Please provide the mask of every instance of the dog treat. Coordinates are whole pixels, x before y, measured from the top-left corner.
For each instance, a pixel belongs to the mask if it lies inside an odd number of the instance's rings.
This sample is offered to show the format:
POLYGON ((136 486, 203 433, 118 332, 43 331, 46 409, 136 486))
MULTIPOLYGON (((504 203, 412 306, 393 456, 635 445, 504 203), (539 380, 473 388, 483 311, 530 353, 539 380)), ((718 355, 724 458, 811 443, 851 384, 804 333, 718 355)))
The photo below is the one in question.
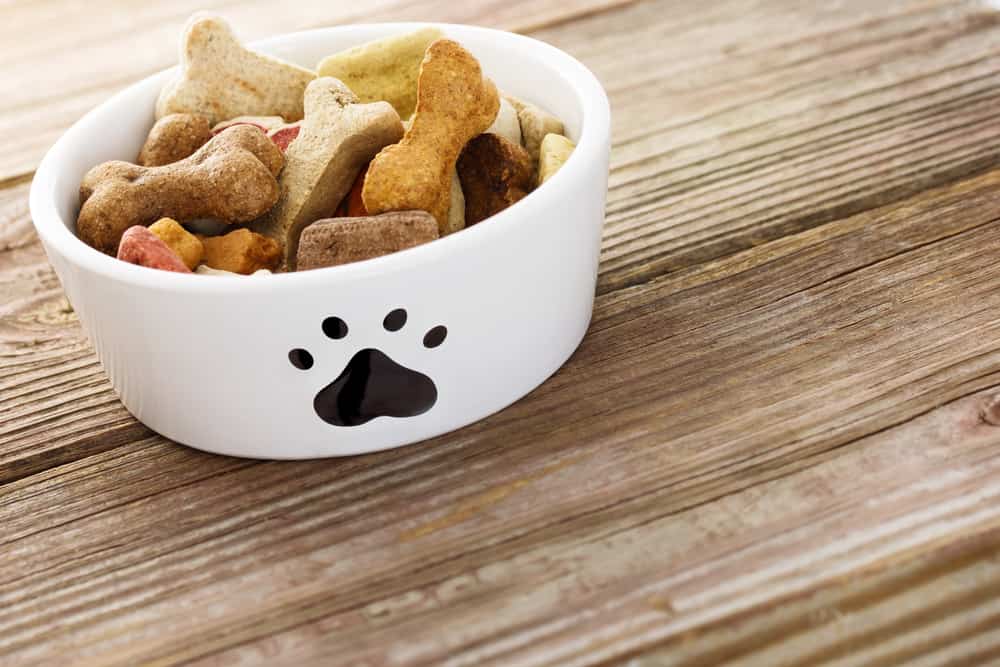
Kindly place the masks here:
POLYGON ((273 129, 285 124, 285 120, 279 116, 239 116, 234 118, 222 121, 214 125, 211 130, 213 135, 217 134, 230 127, 237 125, 251 125, 257 127, 266 133, 273 129))
POLYGON ((364 183, 362 194, 365 206, 373 214, 403 210, 422 210, 430 212, 438 222, 440 232, 445 233, 449 228, 448 212, 452 190, 451 171, 459 154, 466 143, 489 127, 499 110, 499 99, 495 85, 484 76, 476 59, 456 42, 442 39, 430 44, 420 68, 418 82, 418 97, 412 125, 400 142, 384 149, 373 160, 364 183))
POLYGON ((237 39, 226 22, 216 16, 197 14, 187 24, 181 44, 181 62, 179 74, 163 88, 156 104, 157 119, 172 113, 197 113, 207 116, 212 124, 244 115, 279 116, 291 122, 303 117, 303 91, 316 74, 310 70, 246 49, 237 39))
POLYGON ((148 229, 140 225, 136 225, 127 229, 122 236, 117 255, 119 260, 150 268, 182 273, 191 273, 191 271, 177 254, 165 243, 148 229))
POLYGON ((499 135, 517 145, 522 145, 522 138, 519 118, 516 110, 512 104, 505 98, 501 96, 499 110, 492 124, 485 132, 499 135))
POLYGON ((302 121, 297 121, 294 123, 286 124, 282 124, 271 129, 267 132, 267 136, 285 153, 292 141, 297 138, 301 129, 301 125, 302 121))
POLYGON ((290 271, 294 269, 299 235, 305 226, 319 219, 332 217, 360 171, 384 147, 399 140, 403 133, 399 116, 388 102, 359 104, 356 97, 342 82, 330 77, 322 77, 311 83, 305 93, 305 117, 298 136, 289 146, 286 156, 287 164, 281 176, 281 195, 276 207, 253 225, 254 230, 275 239, 283 248, 283 262, 290 271))
POLYGON ((401 118, 406 119, 413 113, 416 104, 418 75, 425 52, 432 42, 444 36, 437 28, 425 28, 408 34, 394 36, 370 42, 327 57, 318 66, 318 75, 335 77, 348 86, 363 103, 385 100, 392 104, 401 118))
POLYGON ((465 221, 467 226, 475 224, 501 211, 527 195, 532 187, 534 176, 533 162, 525 149, 495 134, 482 134, 467 144, 458 160, 458 172, 465 198, 465 221))
POLYGON ((182 113, 164 116, 154 124, 138 156, 137 163, 142 166, 160 166, 176 162, 190 156, 213 137, 207 118, 199 115, 182 113))
POLYGON ((460 179, 457 172, 457 167, 451 169, 450 183, 449 204, 447 223, 444 229, 439 229, 440 236, 444 236, 461 230, 466 226, 465 213, 465 199, 460 179))
POLYGON ((559 119, 534 105, 510 96, 505 97, 514 106, 517 111, 522 137, 522 143, 533 160, 538 161, 541 143, 546 134, 564 134, 564 125, 559 119))
POLYGON ((347 196, 346 195, 338 207, 334 217, 361 217, 368 216, 368 212, 364 205, 361 195, 364 179, 367 173, 367 166, 357 176, 347 196))
POLYGON ((574 143, 564 136, 550 133, 545 136, 540 145, 540 152, 537 181, 539 185, 543 183, 562 167, 571 154, 575 147, 574 143))
POLYGON ((204 264, 211 268, 246 275, 251 274, 261 269, 275 270, 281 259, 280 247, 274 240, 246 229, 237 229, 222 236, 212 237, 204 237, 200 239, 204 247, 204 264))
MULTIPOLYGON (((242 274, 232 272, 218 269, 214 269, 204 264, 200 264, 195 270, 194 273, 201 275, 226 276, 238 276, 242 277, 242 274)), ((249 275, 271 275, 272 271, 265 269, 260 269, 249 275)))
POLYGON ((367 217, 336 218, 318 221, 306 227, 302 234, 298 250, 297 266, 300 271, 344 264, 373 258, 419 245, 438 238, 438 225, 433 216, 423 211, 398 211, 367 217))
POLYGON ((281 152, 259 129, 248 126, 237 126, 219 134, 188 158, 165 166, 145 167, 118 161, 107 162, 93 168, 85 175, 80 187, 81 207, 77 222, 77 233, 84 242, 108 254, 115 254, 123 231, 134 225, 147 225, 163 217, 170 217, 182 222, 203 218, 214 218, 230 223, 247 223, 268 211, 278 199, 280 192, 276 177, 285 162, 281 152))
POLYGON ((161 240, 180 257, 189 270, 193 270, 198 266, 202 259, 204 252, 203 244, 197 237, 186 230, 175 220, 165 217, 152 224, 148 229, 161 240))
POLYGON ((236 125, 249 125, 257 127, 266 133, 269 138, 284 152, 293 139, 297 137, 302 122, 286 123, 280 116, 243 116, 218 123, 212 129, 213 135, 236 125))

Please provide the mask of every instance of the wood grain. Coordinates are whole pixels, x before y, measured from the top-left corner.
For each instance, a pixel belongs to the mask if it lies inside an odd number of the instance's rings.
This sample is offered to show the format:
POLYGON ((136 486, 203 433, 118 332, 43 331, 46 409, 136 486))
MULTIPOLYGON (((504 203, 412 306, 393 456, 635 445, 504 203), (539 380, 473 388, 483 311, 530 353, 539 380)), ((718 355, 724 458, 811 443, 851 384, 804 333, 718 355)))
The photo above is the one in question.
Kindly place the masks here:
POLYGON ((193 4, 5 3, 0 45, 12 64, 0 76, 11 95, 0 102, 0 126, 11 141, 0 161, 0 664, 146 664, 553 665, 852 664, 985 665, 999 659, 1000 431, 1000 176, 998 119, 1000 22, 984 3, 939 0, 797 3, 786 0, 724 0, 695 8, 682 0, 455 4, 423 0, 368 3, 215 3, 248 38, 327 22, 438 17, 519 28, 564 48, 591 66, 609 89, 615 120, 609 213, 594 322, 580 350, 556 376, 512 408, 468 428, 414 447, 353 459, 288 463, 231 460, 178 447, 135 422, 115 399, 31 229, 26 204, 27 178, 44 146, 87 107, 170 60, 175 30, 193 4), (55 21, 70 27, 59 43, 36 36, 55 21))
POLYGON ((126 664, 204 658, 222 664, 266 659, 270 651, 289 664, 338 656, 347 664, 473 664, 585 664, 655 643, 703 623, 895 558, 931 551, 1000 522, 996 428, 981 420, 982 397, 969 398, 906 426, 861 440, 948 400, 1000 383, 995 257, 1000 219, 1000 171, 913 199, 781 240, 765 254, 756 251, 601 299, 591 334, 569 365, 552 381, 508 411, 426 446, 344 461, 254 464, 189 453, 157 440, 133 449, 127 463, 110 452, 80 462, 73 491, 94 501, 69 505, 60 477, 22 480, 4 487, 0 519, 16 536, 3 542, 0 590, 0 651, 25 662, 72 646, 80 659, 126 664), (163 465, 163 456, 189 456, 212 462, 195 484, 188 476, 203 463, 163 465), (47 507, 60 507, 56 526, 29 520, 47 507))

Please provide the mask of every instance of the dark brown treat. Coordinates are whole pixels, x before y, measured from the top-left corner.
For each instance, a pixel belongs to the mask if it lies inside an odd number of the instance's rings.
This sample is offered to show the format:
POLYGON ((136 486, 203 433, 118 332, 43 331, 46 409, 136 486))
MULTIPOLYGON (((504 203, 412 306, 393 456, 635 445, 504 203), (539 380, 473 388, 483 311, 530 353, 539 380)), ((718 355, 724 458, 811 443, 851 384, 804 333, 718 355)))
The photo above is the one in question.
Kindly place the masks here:
POLYGON ((429 213, 422 211, 398 211, 367 217, 346 217, 320 220, 306 227, 301 236, 298 248, 297 270, 305 270, 338 265, 374 258, 416 246, 439 238, 437 220, 429 213))
POLYGON ((189 158, 161 167, 145 167, 119 161, 107 162, 92 169, 86 174, 80 187, 81 209, 77 222, 77 235, 85 242, 104 253, 115 254, 122 232, 134 225, 147 226, 163 217, 170 217, 182 223, 207 218, 234 224, 250 222, 270 210, 278 200, 280 190, 276 177, 285 162, 281 151, 260 129, 246 125, 239 125, 220 133, 189 158))
POLYGON ((139 154, 137 164, 144 166, 161 166, 173 163, 191 156, 202 146, 212 139, 213 135, 207 118, 199 115, 183 113, 166 115, 156 122, 150 132, 139 154))
POLYGON ((477 223, 501 211, 526 196, 531 190, 534 178, 532 160, 525 149, 496 134, 488 133, 479 135, 466 145, 457 161, 457 169, 465 199, 465 222, 467 226, 477 223))

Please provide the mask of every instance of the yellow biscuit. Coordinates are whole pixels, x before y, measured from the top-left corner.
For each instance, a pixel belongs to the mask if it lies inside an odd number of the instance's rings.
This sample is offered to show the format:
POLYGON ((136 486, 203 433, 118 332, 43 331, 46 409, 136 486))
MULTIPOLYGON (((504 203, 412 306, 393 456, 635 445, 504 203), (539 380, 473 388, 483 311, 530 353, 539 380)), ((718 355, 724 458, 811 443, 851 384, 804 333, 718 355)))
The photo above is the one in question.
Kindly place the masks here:
POLYGON ((330 56, 320 62, 317 69, 319 76, 329 76, 339 79, 355 93, 361 102, 389 101, 402 119, 408 118, 415 110, 417 94, 417 82, 420 66, 429 45, 444 36, 439 29, 425 28, 414 32, 373 41, 330 56))
POLYGON ((150 231, 158 237, 177 254, 189 269, 194 270, 201 262, 204 252, 203 244, 197 237, 186 230, 175 220, 165 217, 159 220, 149 227, 150 231))
POLYGON ((557 172, 569 158, 575 147, 574 143, 563 135, 549 133, 541 141, 537 184, 541 184, 557 172))

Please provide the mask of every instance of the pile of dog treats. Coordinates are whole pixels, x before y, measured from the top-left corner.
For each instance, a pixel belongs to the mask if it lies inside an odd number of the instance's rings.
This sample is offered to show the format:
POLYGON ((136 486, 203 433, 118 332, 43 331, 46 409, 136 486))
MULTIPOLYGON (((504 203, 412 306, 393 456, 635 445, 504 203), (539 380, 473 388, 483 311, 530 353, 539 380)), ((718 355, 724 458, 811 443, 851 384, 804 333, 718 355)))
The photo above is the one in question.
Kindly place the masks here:
POLYGON ((188 24, 182 40, 182 62, 178 75, 165 86, 156 102, 156 120, 134 164, 113 160, 88 171, 80 187, 81 205, 76 234, 92 247, 131 263, 164 270, 218 275, 313 269, 364 260, 419 245, 476 224, 518 201, 558 170, 574 148, 557 119, 533 105, 500 94, 470 53, 433 27, 372 42, 324 58, 315 72, 244 48, 221 18, 197 14, 188 24))

